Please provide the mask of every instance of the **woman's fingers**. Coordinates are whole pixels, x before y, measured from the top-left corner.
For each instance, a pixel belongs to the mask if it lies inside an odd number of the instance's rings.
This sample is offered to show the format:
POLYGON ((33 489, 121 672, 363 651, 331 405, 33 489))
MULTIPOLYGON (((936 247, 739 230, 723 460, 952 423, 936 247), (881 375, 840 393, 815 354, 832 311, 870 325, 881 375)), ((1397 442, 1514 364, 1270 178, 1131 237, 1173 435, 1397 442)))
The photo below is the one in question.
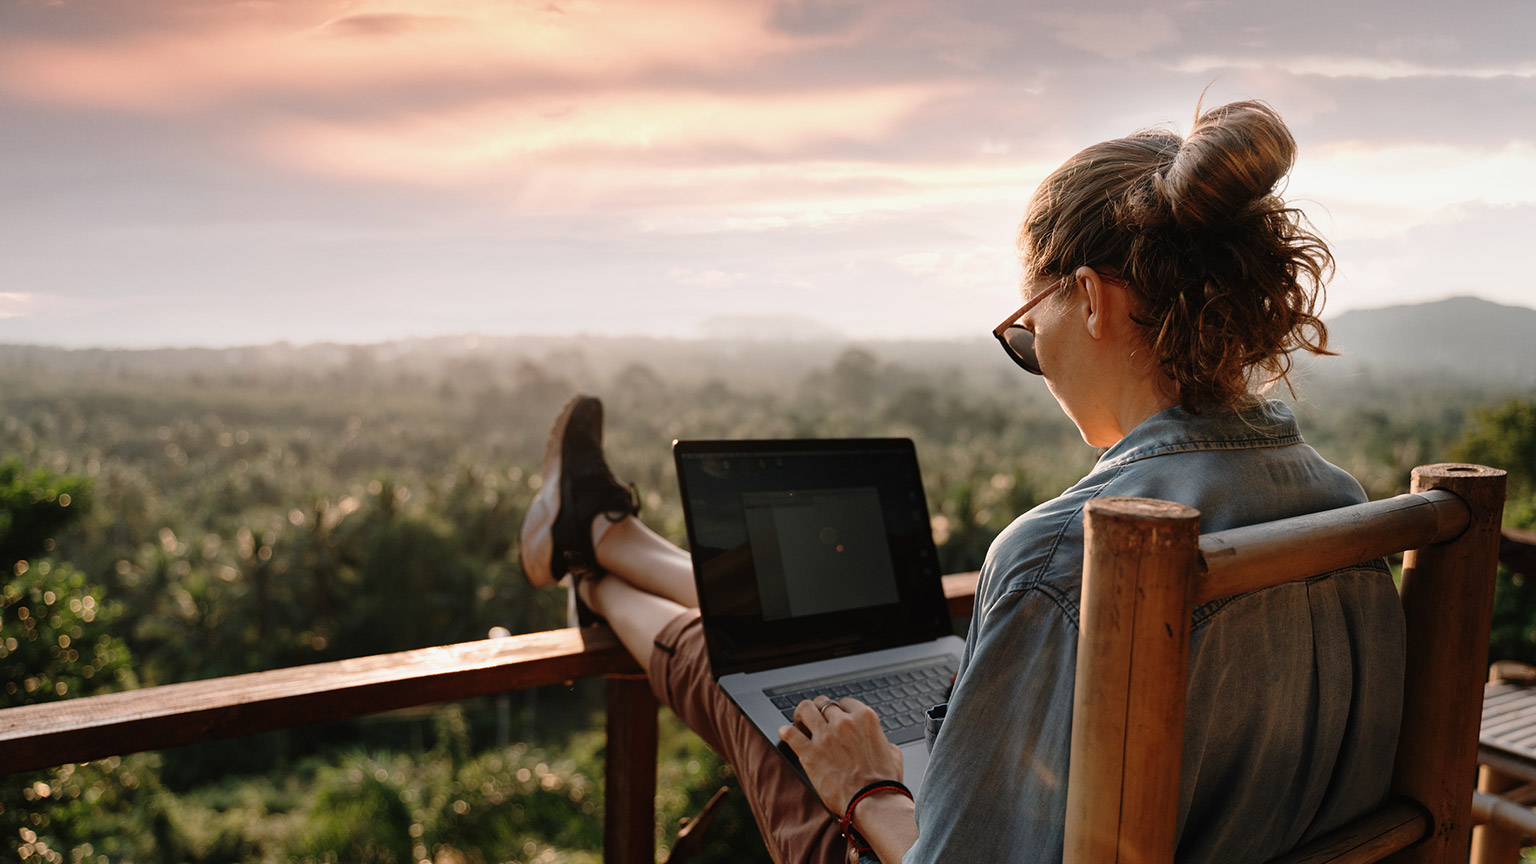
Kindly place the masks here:
POLYGON ((779 738, 795 752, 805 773, 828 808, 835 811, 845 807, 853 794, 871 780, 901 778, 904 766, 900 749, 889 742, 882 731, 878 715, 869 706, 851 697, 836 700, 821 695, 796 705, 793 724, 779 727, 779 738))
POLYGON ((845 697, 836 701, 841 709, 851 717, 872 717, 876 716, 874 710, 858 699, 851 697, 845 697))
POLYGON ((803 730, 794 724, 787 724, 779 727, 778 732, 780 740, 789 745, 797 754, 808 745, 810 740, 803 730))
POLYGON ((794 714, 794 720, 801 728, 807 730, 814 737, 815 731, 826 726, 827 719, 820 706, 824 703, 830 701, 828 697, 818 696, 813 699, 802 700, 796 707, 794 714))

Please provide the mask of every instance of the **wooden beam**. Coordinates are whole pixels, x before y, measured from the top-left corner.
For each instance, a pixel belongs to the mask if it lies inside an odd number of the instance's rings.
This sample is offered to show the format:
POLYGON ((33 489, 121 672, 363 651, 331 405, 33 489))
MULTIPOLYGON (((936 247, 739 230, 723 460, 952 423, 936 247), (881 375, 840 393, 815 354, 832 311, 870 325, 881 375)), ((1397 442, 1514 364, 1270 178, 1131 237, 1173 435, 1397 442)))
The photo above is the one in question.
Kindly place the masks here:
POLYGON ((1192 582, 1197 556, 1199 511, 1177 503, 1135 498, 1106 498, 1089 501, 1085 509, 1085 559, 1067 790, 1064 861, 1070 864, 1173 861, 1177 838, 1177 811, 1188 672, 1192 582))
POLYGON ((604 827, 604 861, 608 864, 655 864, 655 815, 654 804, 656 788, 658 735, 657 715, 658 704, 645 677, 627 679, 610 679, 607 684, 604 827))
POLYGON ((951 618, 961 618, 973 614, 975 594, 979 576, 979 571, 964 572, 942 576, 943 587, 951 618))
MULTIPOLYGON (((592 677, 640 674, 639 669, 606 627, 549 631, 170 685, 0 710, 0 775, 55 765, 300 726, 592 677)), ((971 614, 978 572, 945 575, 942 583, 952 618, 971 614)))
POLYGON ((122 692, 0 710, 0 774, 348 718, 412 706, 444 702, 598 676, 640 673, 633 661, 606 627, 548 631, 122 692))
POLYGON ((1419 841, 1428 831, 1430 824, 1429 814, 1416 802, 1399 799, 1337 830, 1304 845, 1269 864, 1363 864, 1380 861, 1384 856, 1406 848, 1419 841))
POLYGON ((1389 859, 1398 864, 1448 864, 1466 861, 1470 845, 1471 809, 1484 689, 1500 526, 1505 494, 1505 472, 1476 465, 1438 464, 1414 469, 1411 491, 1419 494, 1442 488, 1465 500, 1470 516, 1466 530, 1450 542, 1409 550, 1404 557, 1401 592, 1408 636, 1405 675, 1403 719, 1394 766, 1392 793, 1420 801, 1431 814, 1432 832, 1423 842, 1389 859))
POLYGON ((1428 490, 1419 494, 1411 494, 1257 525, 1210 533, 1200 539, 1202 572, 1196 577, 1195 605, 1324 573, 1403 550, 1436 544, 1458 536, 1468 526, 1468 506, 1450 491, 1428 490))
POLYGON ((1484 824, 1479 830, 1497 829, 1513 838, 1512 846, 1498 845, 1489 850, 1480 849, 1478 844, 1474 842, 1471 864, 1509 864, 1520 861, 1520 839, 1524 836, 1536 836, 1536 813, 1529 808, 1497 795, 1479 791, 1474 793, 1472 808, 1473 820, 1484 824))
POLYGON ((1501 532, 1499 559, 1502 564, 1511 571, 1526 576, 1536 578, 1536 532, 1506 527, 1501 532))

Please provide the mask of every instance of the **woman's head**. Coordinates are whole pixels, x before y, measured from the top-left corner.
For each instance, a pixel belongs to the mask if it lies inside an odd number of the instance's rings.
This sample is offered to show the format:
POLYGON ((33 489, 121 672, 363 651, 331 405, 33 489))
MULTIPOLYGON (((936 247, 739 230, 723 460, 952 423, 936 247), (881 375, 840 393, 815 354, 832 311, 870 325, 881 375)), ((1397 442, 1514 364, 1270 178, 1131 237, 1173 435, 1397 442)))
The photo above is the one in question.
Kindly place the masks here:
POLYGON ((1125 284, 1132 299, 1131 319, 1141 326, 1144 345, 1187 409, 1244 403, 1257 388, 1286 378, 1294 349, 1326 354, 1326 329, 1317 315, 1334 261, 1325 243, 1307 228, 1305 217, 1278 197, 1275 189, 1292 165, 1296 145, 1280 117, 1262 102, 1237 102, 1201 113, 1187 138, 1157 129, 1091 146, 1067 161, 1037 189, 1029 205, 1018 239, 1028 282, 1042 285, 1087 267, 1125 284))

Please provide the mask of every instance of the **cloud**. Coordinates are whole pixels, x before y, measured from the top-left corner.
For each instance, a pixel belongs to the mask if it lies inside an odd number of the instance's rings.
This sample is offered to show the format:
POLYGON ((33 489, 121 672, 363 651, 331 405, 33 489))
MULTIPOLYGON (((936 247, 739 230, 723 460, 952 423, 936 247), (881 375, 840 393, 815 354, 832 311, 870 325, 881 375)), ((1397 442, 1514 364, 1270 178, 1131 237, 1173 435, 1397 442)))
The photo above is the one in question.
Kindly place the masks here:
POLYGON ((1233 70, 1261 70, 1301 76, 1318 76, 1328 78, 1365 78, 1380 81, 1420 78, 1461 78, 1482 81, 1500 78, 1536 79, 1536 62, 1518 61, 1504 65, 1432 64, 1389 56, 1329 55, 1315 56, 1268 57, 1199 55, 1182 58, 1172 65, 1177 71, 1197 75, 1233 70))
POLYGON ((20 292, 0 292, 0 319, 8 319, 28 316, 35 298, 33 294, 20 292))
POLYGON ((1532 279, 1517 266, 1511 266, 1511 252, 1524 248, 1536 219, 1536 203, 1501 205, 1470 203, 1442 208, 1396 233, 1355 239, 1345 238, 1335 245, 1341 260, 1339 277, 1330 296, 1330 310, 1412 303, 1471 293, 1497 302, 1532 307, 1532 279))
POLYGON ((681 285, 693 287, 728 287, 744 279, 748 275, 743 272, 727 272, 716 269, 697 271, 684 268, 673 268, 668 270, 666 274, 667 278, 681 285))
MULTIPOLYGON (((263 131, 257 143, 269 159, 319 173, 402 182, 454 183, 500 177, 539 186, 541 171, 552 165, 582 166, 578 174, 597 168, 596 180, 640 183, 662 185, 671 168, 701 179, 713 171, 710 162, 725 166, 770 163, 834 142, 875 141, 892 134, 901 123, 947 90, 943 87, 890 87, 844 90, 825 88, 810 92, 764 93, 736 96, 692 90, 617 89, 574 96, 536 95, 425 114, 364 121, 294 119, 263 131)), ((565 178, 586 185, 579 176, 565 178)))
POLYGON ((508 92, 560 83, 613 82, 648 75, 720 72, 793 47, 798 41, 765 26, 760 3, 722 3, 699 0, 655 0, 645 3, 587 1, 540 5, 469 0, 437 3, 364 0, 343 17, 296 22, 292 5, 276 21, 234 6, 175 28, 67 41, 17 38, 0 41, 0 88, 16 99, 137 111, 181 112, 211 109, 239 98, 284 96, 302 102, 318 93, 365 92, 426 85, 497 86, 508 92))
POLYGON ((317 31, 344 37, 372 39, 397 37, 410 34, 438 32, 464 24, 462 20, 446 16, 403 13, 369 13, 348 15, 328 21, 318 27, 317 31))
POLYGON ((1041 13, 1038 17, 1052 32, 1055 39, 1063 45, 1111 59, 1131 57, 1179 42, 1179 31, 1168 14, 1149 9, 1136 12, 1057 12, 1041 13))
POLYGON ((1516 205, 1536 202, 1536 143, 1527 141, 1494 147, 1471 147, 1442 144, 1381 144, 1356 140, 1314 147, 1293 171, 1287 197, 1325 202, 1336 218, 1360 233, 1397 234, 1441 211, 1465 205, 1516 205))
POLYGON ((1018 304, 1012 236, 1031 188, 1081 146, 1163 121, 1186 128, 1197 97, 1210 84, 1206 105, 1255 96, 1270 100, 1292 124, 1302 151, 1290 188, 1336 243, 1342 272, 1334 309, 1380 289, 1451 292, 1461 248, 1512 261, 1536 226, 1536 119, 1521 107, 1536 101, 1535 5, 1472 1, 1452 15, 1432 6, 1299 0, 1286 4, 1104 0, 1047 13, 1007 0, 253 0, 137 0, 133 4, 0 5, 0 259, 4 285, 37 292, 30 305, 0 297, 14 339, 171 341, 354 338, 485 328, 679 333, 708 315, 802 313, 895 335, 975 334, 1018 304))

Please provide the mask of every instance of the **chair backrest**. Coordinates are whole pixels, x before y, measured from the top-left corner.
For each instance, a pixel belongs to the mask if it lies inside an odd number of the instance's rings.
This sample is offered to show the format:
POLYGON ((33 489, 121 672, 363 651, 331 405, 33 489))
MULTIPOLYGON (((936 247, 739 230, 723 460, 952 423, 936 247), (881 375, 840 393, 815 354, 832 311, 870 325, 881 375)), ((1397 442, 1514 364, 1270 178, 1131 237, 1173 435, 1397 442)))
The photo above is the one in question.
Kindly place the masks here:
POLYGON ((1175 853, 1181 765, 1183 737, 1192 611, 1200 604, 1405 551, 1401 593, 1409 635, 1401 732, 1388 805, 1280 859, 1288 863, 1370 861, 1437 862, 1466 861, 1482 699, 1504 493, 1505 472, 1476 465, 1440 464, 1415 468, 1410 494, 1328 512, 1198 536, 1198 511, 1169 502, 1129 498, 1097 499, 1087 507, 1081 619, 1068 790, 1065 860, 1070 864, 1172 864, 1175 853))

